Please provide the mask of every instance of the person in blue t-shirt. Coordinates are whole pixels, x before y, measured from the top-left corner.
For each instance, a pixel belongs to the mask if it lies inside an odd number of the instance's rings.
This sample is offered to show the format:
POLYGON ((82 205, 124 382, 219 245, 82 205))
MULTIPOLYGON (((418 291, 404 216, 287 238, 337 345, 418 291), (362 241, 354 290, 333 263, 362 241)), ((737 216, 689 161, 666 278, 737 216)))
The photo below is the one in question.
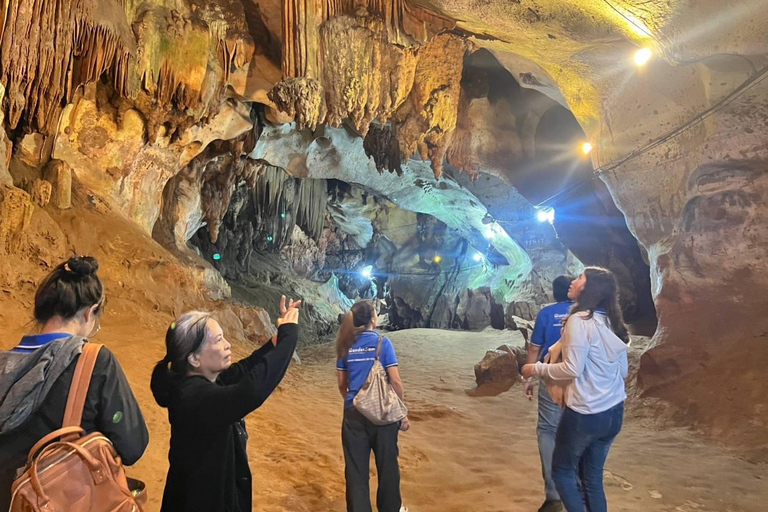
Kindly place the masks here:
MULTIPOLYGON (((558 512, 564 509, 552 477, 552 461, 557 430, 562 414, 562 409, 552 399, 542 382, 538 392, 538 413, 537 434, 538 444, 542 467, 542 474, 545 484, 545 501, 538 512, 558 512)), ((563 322, 567 319, 572 302, 568 297, 568 292, 573 278, 569 276, 559 276, 553 282, 553 295, 556 302, 543 308, 537 316, 530 342, 528 349, 527 363, 531 364, 543 360, 550 348, 560 339, 563 322)), ((525 393, 530 399, 533 395, 533 384, 530 380, 525 383, 525 393)))
MULTIPOLYGON (((400 490, 400 472, 398 462, 398 431, 408 431, 410 424, 408 418, 390 425, 378 426, 372 423, 353 407, 353 400, 366 381, 375 361, 380 335, 374 330, 378 319, 373 301, 364 300, 356 303, 344 317, 336 341, 338 380, 339 391, 344 399, 344 416, 342 428, 342 442, 345 460, 347 512, 366 512, 371 510, 369 487, 369 465, 371 449, 375 455, 378 477, 377 506, 379 512, 408 512, 402 505, 400 490)), ((397 358, 391 341, 383 336, 380 360, 387 372, 389 383, 400 398, 404 397, 403 385, 399 375, 397 358)))

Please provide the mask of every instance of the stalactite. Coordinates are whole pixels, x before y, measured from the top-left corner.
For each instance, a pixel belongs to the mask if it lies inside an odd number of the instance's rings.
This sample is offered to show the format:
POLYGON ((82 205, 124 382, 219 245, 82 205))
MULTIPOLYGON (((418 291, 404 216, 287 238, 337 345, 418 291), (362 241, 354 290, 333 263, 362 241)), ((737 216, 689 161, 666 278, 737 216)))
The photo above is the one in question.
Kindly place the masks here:
POLYGON ((393 133, 390 125, 379 126, 373 123, 364 139, 363 144, 366 155, 373 158, 377 169, 381 174, 385 168, 391 172, 395 172, 400 176, 402 175, 401 158, 399 147, 393 133))
POLYGON ((450 144, 452 133, 456 126, 464 55, 468 49, 466 40, 451 34, 442 34, 429 42, 419 53, 413 88, 408 99, 395 115, 393 123, 402 154, 406 161, 412 154, 419 153, 423 161, 430 160, 436 177, 440 176, 446 151, 450 144))
MULTIPOLYGON (((454 27, 454 22, 422 8, 411 6, 407 0, 284 0, 283 5, 283 81, 270 90, 269 97, 278 109, 295 118, 299 128, 313 128, 324 121, 333 126, 339 126, 346 118, 364 138, 373 119, 383 124, 397 115, 399 120, 398 130, 401 148, 406 158, 417 151, 425 158, 432 158, 436 175, 440 174, 445 150, 455 125, 455 106, 457 102, 464 47, 457 51, 459 44, 443 44, 442 48, 430 50, 430 41, 440 32, 454 27), (440 63, 439 80, 428 76, 428 64, 422 64, 421 76, 416 77, 418 52, 424 52, 433 59, 441 49, 448 51, 447 62, 440 63), (403 110, 412 88, 417 81, 421 90, 410 101, 414 104, 403 110), (433 85, 434 89, 426 90, 427 98, 422 97, 426 88, 433 85), (426 43, 427 48, 417 49, 426 43), (454 66, 457 57, 460 65, 454 66), (453 75, 443 77, 443 72, 453 75)), ((450 41, 463 41, 456 36, 450 41)))
POLYGON ((124 94, 129 92, 128 70, 131 55, 136 50, 124 13, 123 5, 113 0, 9 0, 0 49, 0 80, 5 84, 7 91, 3 106, 7 114, 8 125, 14 130, 23 119, 26 129, 49 135, 54 133, 63 105, 70 101, 76 88, 83 84, 97 79, 109 70, 116 90, 124 94))
POLYGON ((344 119, 349 119, 360 134, 364 137, 373 119, 386 122, 403 103, 410 92, 416 68, 416 47, 406 48, 389 43, 386 28, 382 20, 374 16, 340 16, 327 21, 320 30, 324 62, 329 64, 324 66, 323 83, 328 112, 327 123, 338 127, 344 119))
POLYGON ((327 202, 328 202, 328 196, 326 180, 318 179, 300 179, 299 194, 298 200, 295 204, 296 216, 296 224, 307 233, 315 242, 319 242, 322 235, 327 202))
POLYGON ((308 128, 314 130, 316 126, 325 120, 326 112, 322 86, 317 80, 306 78, 291 78, 282 81, 273 87, 268 94, 269 99, 282 111, 295 118, 298 129, 308 128))

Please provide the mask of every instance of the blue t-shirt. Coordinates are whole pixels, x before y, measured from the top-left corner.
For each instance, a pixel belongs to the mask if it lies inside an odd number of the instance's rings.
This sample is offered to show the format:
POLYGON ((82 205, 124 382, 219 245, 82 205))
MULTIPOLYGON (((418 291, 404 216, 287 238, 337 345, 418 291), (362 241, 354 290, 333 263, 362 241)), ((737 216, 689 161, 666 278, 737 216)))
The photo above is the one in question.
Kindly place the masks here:
MULTIPOLYGON (((337 370, 348 372, 348 391, 345 401, 345 408, 352 408, 354 398, 365 383, 375 361, 379 335, 375 330, 366 330, 356 334, 356 340, 350 349, 347 358, 337 361, 337 370)), ((381 348, 380 361, 384 368, 389 368, 398 364, 394 348, 390 340, 384 336, 381 348)))
POLYGON ((565 301, 549 305, 543 308, 537 316, 532 335, 531 336, 531 344, 541 348, 539 360, 542 362, 550 347, 556 343, 561 337, 561 331, 570 309, 573 303, 572 301, 565 301))
POLYGON ((23 336, 20 344, 11 350, 15 352, 30 353, 39 348, 55 340, 72 336, 71 334, 63 333, 46 333, 44 334, 39 334, 23 336))

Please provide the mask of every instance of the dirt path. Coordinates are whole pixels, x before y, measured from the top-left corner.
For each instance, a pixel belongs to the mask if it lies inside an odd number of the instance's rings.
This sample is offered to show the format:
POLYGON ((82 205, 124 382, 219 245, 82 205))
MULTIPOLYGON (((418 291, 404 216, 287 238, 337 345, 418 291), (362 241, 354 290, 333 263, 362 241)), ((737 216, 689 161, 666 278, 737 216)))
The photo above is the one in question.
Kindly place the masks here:
MULTIPOLYGON (((470 397, 464 392, 474 386, 472 367, 488 350, 506 342, 523 343, 516 333, 495 331, 472 333, 418 329, 390 334, 400 359, 413 426, 411 431, 401 436, 402 487, 405 500, 412 512, 493 512, 536 511, 542 500, 542 486, 535 435, 536 405, 524 398, 520 385, 497 397, 470 397)), ((254 510, 258 512, 344 512, 343 460, 340 443, 341 399, 337 393, 332 348, 328 345, 304 350, 302 366, 294 366, 281 387, 259 411, 249 417, 249 449, 254 479, 254 510)), ((629 418, 607 461, 606 485, 611 512, 760 512, 768 510, 768 480, 766 468, 742 461, 682 430, 654 431, 629 418)), ((99 340, 115 350, 141 403, 153 437, 146 456, 129 472, 149 483, 151 500, 149 511, 158 511, 167 464, 168 428, 165 412, 153 403, 148 387, 152 364, 162 356, 162 340, 157 335, 166 320, 159 315, 137 325, 111 325, 110 333, 99 340)))
MULTIPOLYGON (((391 334, 399 356, 414 428, 400 438, 404 499, 413 512, 467 512, 536 511, 543 498, 535 433, 536 407, 523 396, 519 386, 497 397, 472 398, 464 392, 474 386, 472 367, 488 350, 506 342, 523 343, 516 333, 493 331, 470 333, 417 329, 391 334)), ((330 346, 305 351, 303 365, 291 374, 289 382, 263 409, 250 418, 250 450, 257 489, 254 496, 255 510, 265 512, 344 511, 343 466, 340 443, 341 412, 330 346)), ((630 420, 610 455, 606 480, 611 511, 752 512, 768 510, 768 480, 765 468, 743 462, 681 430, 654 432, 630 420)))

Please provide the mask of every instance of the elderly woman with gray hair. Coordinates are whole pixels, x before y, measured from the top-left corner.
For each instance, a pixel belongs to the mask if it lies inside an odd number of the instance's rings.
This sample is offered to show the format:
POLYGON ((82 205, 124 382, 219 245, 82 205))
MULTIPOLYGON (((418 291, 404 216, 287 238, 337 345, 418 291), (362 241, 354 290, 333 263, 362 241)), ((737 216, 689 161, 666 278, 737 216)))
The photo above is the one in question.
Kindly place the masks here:
POLYGON ((286 308, 284 295, 280 303, 281 317, 277 320, 278 332, 275 338, 244 359, 233 364, 231 360, 231 347, 218 323, 209 313, 191 312, 184 314, 172 323, 166 334, 166 356, 156 365, 152 375, 151 388, 157 404, 168 409, 171 432, 169 459, 170 464, 161 508, 162 512, 184 511, 209 512, 251 512, 251 475, 246 452, 247 435, 243 418, 256 409, 269 397, 285 375, 298 341, 298 307, 302 301, 290 301, 286 308))

